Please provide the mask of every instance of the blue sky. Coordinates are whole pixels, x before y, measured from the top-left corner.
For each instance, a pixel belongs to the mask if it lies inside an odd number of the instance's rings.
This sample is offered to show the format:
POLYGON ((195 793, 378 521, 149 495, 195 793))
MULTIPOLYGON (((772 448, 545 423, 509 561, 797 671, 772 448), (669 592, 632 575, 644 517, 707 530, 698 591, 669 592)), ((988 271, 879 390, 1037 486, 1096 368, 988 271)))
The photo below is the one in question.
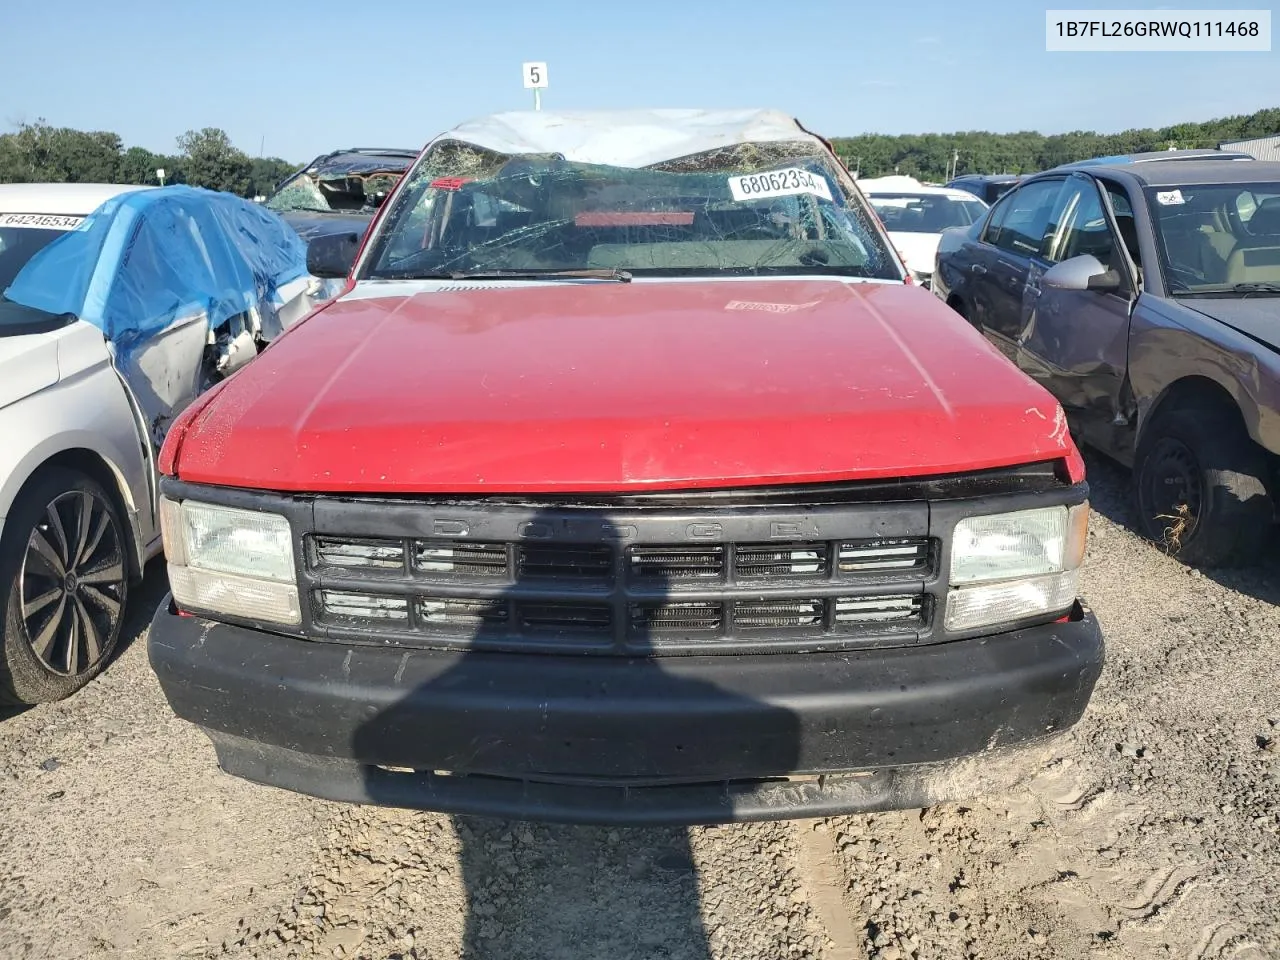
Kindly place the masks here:
MULTIPOLYGON (((172 152, 176 135, 189 128, 222 127, 246 153, 276 155, 298 162, 338 146, 419 146, 433 135, 471 116, 533 106, 519 79, 522 60, 546 60, 550 68, 544 108, 768 106, 786 110, 827 136, 965 130, 1110 131, 1199 120, 1280 105, 1280 53, 1045 53, 1044 7, 1135 8, 1139 3, 918 2, 864 4, 784 0, 637 0, 609 3, 491 0, 483 2, 280 0, 109 0, 0 1, 0 129, 43 117, 53 124, 118 132, 128 144, 172 152)), ((1197 9, 1233 7, 1199 0, 1197 9)))

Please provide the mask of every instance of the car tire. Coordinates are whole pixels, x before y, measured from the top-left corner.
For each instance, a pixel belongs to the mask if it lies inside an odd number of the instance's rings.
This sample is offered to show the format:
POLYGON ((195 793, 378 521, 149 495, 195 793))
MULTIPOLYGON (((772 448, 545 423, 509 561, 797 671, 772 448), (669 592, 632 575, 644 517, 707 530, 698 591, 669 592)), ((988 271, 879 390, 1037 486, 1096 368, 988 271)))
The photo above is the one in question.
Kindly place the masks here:
POLYGON ((1160 415, 1147 427, 1138 446, 1134 472, 1134 492, 1141 532, 1188 565, 1208 567, 1246 566, 1257 561, 1271 535, 1275 510, 1267 483, 1268 465, 1264 452, 1252 441, 1235 411, 1211 405, 1178 408, 1160 415))
POLYGON ((115 649, 121 630, 128 589, 128 528, 113 497, 94 480, 78 472, 59 468, 44 470, 18 496, 6 520, 0 540, 0 704, 23 705, 62 700, 81 688, 100 672, 115 649))

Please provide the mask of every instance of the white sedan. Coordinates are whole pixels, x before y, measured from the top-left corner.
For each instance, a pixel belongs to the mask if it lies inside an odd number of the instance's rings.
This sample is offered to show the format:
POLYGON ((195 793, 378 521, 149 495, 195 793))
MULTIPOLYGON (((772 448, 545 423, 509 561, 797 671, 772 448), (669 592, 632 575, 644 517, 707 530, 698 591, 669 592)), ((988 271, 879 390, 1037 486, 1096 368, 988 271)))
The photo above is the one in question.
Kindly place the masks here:
POLYGON ((255 357, 261 345, 336 292, 341 284, 308 275, 303 244, 278 215, 230 195, 183 187, 151 188, 90 184, 0 184, 0 528, 0 702, 31 703, 66 698, 100 670, 117 643, 129 587, 160 547, 154 459, 169 424, 199 393, 255 357))
POLYGON ((951 188, 928 186, 909 176, 889 176, 880 178, 858 180, 857 184, 880 217, 894 245, 917 281, 926 287, 930 286, 939 239, 943 230, 953 227, 970 225, 983 217, 989 206, 969 192, 951 188))

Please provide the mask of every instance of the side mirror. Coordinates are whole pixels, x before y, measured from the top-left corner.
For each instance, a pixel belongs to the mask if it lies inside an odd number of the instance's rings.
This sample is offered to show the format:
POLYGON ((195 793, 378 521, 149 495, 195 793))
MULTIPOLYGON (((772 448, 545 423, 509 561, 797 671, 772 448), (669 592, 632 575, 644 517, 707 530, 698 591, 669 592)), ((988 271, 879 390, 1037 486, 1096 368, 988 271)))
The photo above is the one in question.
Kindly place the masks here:
POLYGON ((1117 271, 1109 270, 1095 257, 1087 253, 1056 264, 1043 275, 1042 282, 1045 286, 1059 290, 1109 292, 1119 289, 1121 285, 1121 277, 1117 271))
POLYGON ((344 279, 349 274, 360 245, 360 235, 353 233, 340 233, 320 236, 310 241, 307 247, 306 259, 308 272, 317 278, 331 278, 344 279))

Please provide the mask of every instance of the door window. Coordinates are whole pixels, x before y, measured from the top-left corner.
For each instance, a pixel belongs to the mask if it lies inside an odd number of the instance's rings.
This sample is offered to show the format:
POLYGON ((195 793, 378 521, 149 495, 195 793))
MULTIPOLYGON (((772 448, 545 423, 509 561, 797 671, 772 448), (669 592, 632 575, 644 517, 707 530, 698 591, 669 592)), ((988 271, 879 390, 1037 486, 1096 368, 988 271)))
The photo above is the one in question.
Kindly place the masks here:
POLYGON ((988 241, 1001 248, 1022 257, 1040 256, 1055 203, 1063 185, 1063 180, 1036 181, 1013 192, 1000 205, 1008 204, 1007 212, 994 235, 988 229, 988 241))
POLYGON ((1097 185, 1088 177, 1072 177, 1062 191, 1050 229, 1051 239, 1046 257, 1051 262, 1059 262, 1083 255, 1093 255, 1103 266, 1110 267, 1117 262, 1115 240, 1106 216, 1097 185))
POLYGON ((983 231, 983 242, 994 244, 998 235, 1003 221, 1011 206, 1012 198, 1007 197, 994 204, 983 231))

